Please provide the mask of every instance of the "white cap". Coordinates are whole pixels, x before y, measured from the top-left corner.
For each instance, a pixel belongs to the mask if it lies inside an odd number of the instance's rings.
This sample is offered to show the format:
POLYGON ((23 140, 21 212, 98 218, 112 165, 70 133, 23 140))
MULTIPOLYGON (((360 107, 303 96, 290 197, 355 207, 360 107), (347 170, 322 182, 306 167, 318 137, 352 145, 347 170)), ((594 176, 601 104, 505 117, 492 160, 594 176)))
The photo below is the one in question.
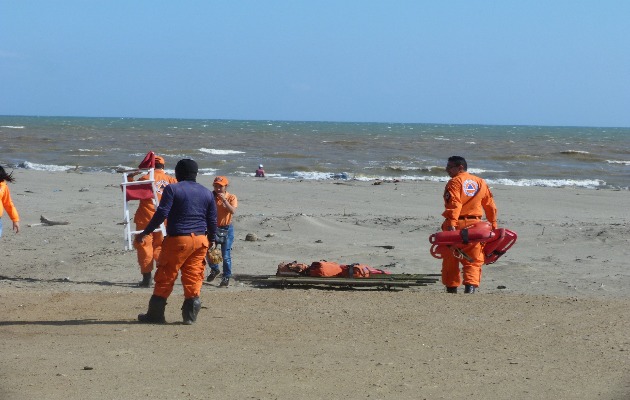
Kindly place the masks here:
POLYGON ((261 164, 260 163, 259 168, 263 168, 263 165, 261 164))

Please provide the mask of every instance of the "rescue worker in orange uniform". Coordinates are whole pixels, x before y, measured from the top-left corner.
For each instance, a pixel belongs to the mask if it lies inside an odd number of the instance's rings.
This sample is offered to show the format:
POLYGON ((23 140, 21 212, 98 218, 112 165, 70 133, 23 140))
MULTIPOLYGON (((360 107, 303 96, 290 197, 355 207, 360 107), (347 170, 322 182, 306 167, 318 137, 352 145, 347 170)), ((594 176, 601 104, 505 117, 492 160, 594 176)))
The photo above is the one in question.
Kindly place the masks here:
POLYGON ((165 323, 164 313, 167 299, 171 294, 176 280, 180 272, 185 299, 181 309, 184 324, 189 325, 195 322, 201 306, 199 296, 205 273, 206 258, 209 248, 215 247, 214 238, 216 232, 217 212, 213 193, 207 188, 196 182, 198 166, 194 160, 184 159, 178 162, 175 168, 175 174, 178 182, 165 187, 159 206, 144 231, 136 235, 135 241, 141 242, 168 217, 168 224, 166 228, 167 234, 163 241, 157 269, 154 279, 155 285, 146 313, 138 315, 138 321, 152 323, 165 323))
MULTIPOLYGON (((451 179, 447 182, 444 192, 445 211, 441 214, 445 219, 442 225, 442 231, 449 231, 460 230, 481 220, 484 212, 487 220, 491 223, 493 229, 497 229, 497 211, 492 194, 485 180, 467 172, 467 162, 462 156, 453 156, 448 158, 446 170, 451 179)), ((458 258, 449 251, 445 252, 442 262, 442 282, 446 287, 447 293, 457 293, 457 289, 462 283, 462 274, 466 293, 473 294, 480 284, 482 269, 484 262, 483 245, 479 243, 470 243, 466 245, 457 246, 471 259, 458 258), (462 268, 461 274, 459 266, 461 262, 462 268)))
POLYGON ((13 203, 11 197, 9 188, 6 182, 15 182, 11 172, 11 174, 7 174, 3 167, 0 165, 0 238, 2 235, 2 222, 1 218, 5 210, 6 210, 9 217, 12 221, 13 225, 13 229, 16 234, 20 232, 19 216, 18 212, 13 203))
MULTIPOLYGON (((232 222, 232 218, 238 206, 238 201, 235 195, 227 192, 229 181, 225 176, 218 176, 213 180, 214 195, 217 207, 217 232, 223 231, 225 237, 220 244, 223 261, 222 265, 223 269, 223 275, 219 287, 225 287, 229 286, 229 282, 232 275, 232 268, 231 249, 234 238, 234 228, 232 222)), ((212 282, 219 273, 219 264, 210 264, 210 272, 207 278, 207 282, 212 282)))
MULTIPOLYGON (((143 280, 139 282, 138 286, 146 288, 150 287, 151 277, 154 261, 157 263, 161 250, 163 238, 161 231, 158 230, 145 237, 143 242, 139 243, 134 241, 134 246, 137 252, 137 258, 143 280)), ((164 189, 167 185, 178 182, 175 178, 164 172, 165 162, 163 158, 159 156, 155 156, 154 183, 158 199, 160 200, 164 189)), ((144 230, 151 219, 155 212, 155 208, 152 199, 141 200, 134 216, 134 222, 136 225, 136 230, 144 230)), ((137 180, 141 181, 149 179, 149 175, 145 175, 137 180)), ((139 172, 131 175, 137 175, 139 172)))

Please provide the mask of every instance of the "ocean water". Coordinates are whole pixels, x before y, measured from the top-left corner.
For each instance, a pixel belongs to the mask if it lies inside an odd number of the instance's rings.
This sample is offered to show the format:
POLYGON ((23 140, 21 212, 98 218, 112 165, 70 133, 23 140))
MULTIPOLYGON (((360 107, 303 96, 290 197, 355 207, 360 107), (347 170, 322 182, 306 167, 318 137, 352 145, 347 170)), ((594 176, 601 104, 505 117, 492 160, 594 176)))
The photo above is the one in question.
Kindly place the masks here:
POLYGON ((492 184, 558 187, 570 186, 594 189, 630 190, 630 128, 461 125, 427 124, 311 122, 107 118, 0 116, 0 164, 11 168, 56 171, 78 168, 85 172, 100 171, 115 173, 118 169, 135 167, 150 149, 165 158, 167 170, 171 170, 179 159, 192 158, 198 162, 202 173, 211 175, 252 176, 259 163, 263 163, 268 177, 275 179, 330 179, 447 181, 444 166, 449 155, 461 155, 467 159, 470 172, 477 174, 492 184))

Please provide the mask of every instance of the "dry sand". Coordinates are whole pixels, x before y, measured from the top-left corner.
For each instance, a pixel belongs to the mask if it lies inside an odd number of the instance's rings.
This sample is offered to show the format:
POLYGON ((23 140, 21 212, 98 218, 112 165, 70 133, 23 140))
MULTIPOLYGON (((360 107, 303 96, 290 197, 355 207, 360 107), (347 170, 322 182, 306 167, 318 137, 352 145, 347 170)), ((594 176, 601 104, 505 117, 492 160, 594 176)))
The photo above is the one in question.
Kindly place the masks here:
MULTIPOLYGON (((49 173, 17 170, 10 189, 21 216, 22 231, 15 236, 4 214, 4 233, 0 241, 0 329, 1 341, 0 399, 207 399, 366 399, 630 399, 630 287, 629 192, 496 186, 492 189, 499 209, 499 224, 519 233, 518 243, 494 265, 486 266, 478 295, 446 295, 441 284, 391 291, 312 288, 261 289, 236 281, 228 289, 205 283, 201 296, 203 307, 196 325, 181 325, 182 289, 178 285, 168 302, 166 326, 137 324, 136 315, 145 311, 152 290, 134 288, 140 277, 134 253, 124 251, 119 175, 79 173, 49 173), (41 216, 57 221, 69 221, 69 225, 39 226, 41 216)), ((400 273, 439 273, 440 261, 430 257, 428 238, 441 224, 443 184, 422 182, 326 182, 232 178, 229 190, 239 197, 233 270, 237 274, 274 274, 278 263, 296 260, 306 263, 322 259, 341 262, 358 262, 400 273), (255 242, 244 241, 246 233, 254 233, 261 239, 255 242)), ((212 176, 202 176, 198 181, 210 187, 212 176)))

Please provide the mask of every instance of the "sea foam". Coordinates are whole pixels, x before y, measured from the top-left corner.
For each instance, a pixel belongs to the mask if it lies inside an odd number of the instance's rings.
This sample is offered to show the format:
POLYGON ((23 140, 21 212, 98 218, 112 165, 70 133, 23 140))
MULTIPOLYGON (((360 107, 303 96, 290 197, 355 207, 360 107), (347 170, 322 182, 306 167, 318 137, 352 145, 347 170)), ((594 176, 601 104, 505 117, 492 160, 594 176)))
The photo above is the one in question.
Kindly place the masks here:
POLYGON ((240 154, 244 154, 246 153, 242 151, 232 150, 210 149, 204 148, 200 148, 199 151, 202 152, 214 155, 229 155, 240 154))

